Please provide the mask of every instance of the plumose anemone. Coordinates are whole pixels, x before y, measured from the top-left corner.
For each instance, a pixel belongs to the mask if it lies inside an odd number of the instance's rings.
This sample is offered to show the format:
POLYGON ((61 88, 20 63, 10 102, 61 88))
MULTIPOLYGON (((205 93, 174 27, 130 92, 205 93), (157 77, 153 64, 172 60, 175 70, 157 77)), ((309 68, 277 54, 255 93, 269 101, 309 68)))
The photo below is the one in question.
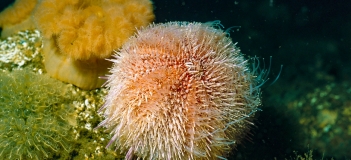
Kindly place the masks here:
POLYGON ((34 24, 32 20, 31 14, 34 9, 36 4, 38 0, 15 0, 15 2, 7 7, 7 8, 0 12, 0 28, 2 28, 1 33, 1 38, 9 37, 10 36, 22 30, 34 29, 35 28, 34 24))
POLYGON ((100 111, 106 119, 97 127, 105 127, 109 130, 112 137, 107 147, 114 145, 126 154, 126 159, 131 159, 135 156, 146 159, 212 159, 225 158, 231 151, 246 135, 252 124, 251 120, 257 108, 261 104, 260 95, 260 84, 264 83, 264 76, 258 74, 257 66, 252 71, 248 66, 248 62, 228 36, 227 32, 221 31, 219 22, 205 23, 172 22, 164 24, 154 24, 141 30, 133 37, 116 53, 111 61, 114 63, 106 85, 110 89, 104 105, 100 111))
POLYGON ((33 19, 36 26, 43 35, 43 51, 45 60, 44 63, 47 73, 52 77, 75 85, 83 89, 88 90, 99 88, 105 81, 97 77, 103 76, 107 73, 111 63, 104 58, 110 58, 114 50, 120 48, 124 42, 128 40, 129 37, 133 35, 137 28, 148 25, 154 18, 152 2, 149 0, 58 0, 46 0, 39 1, 33 13, 33 19))

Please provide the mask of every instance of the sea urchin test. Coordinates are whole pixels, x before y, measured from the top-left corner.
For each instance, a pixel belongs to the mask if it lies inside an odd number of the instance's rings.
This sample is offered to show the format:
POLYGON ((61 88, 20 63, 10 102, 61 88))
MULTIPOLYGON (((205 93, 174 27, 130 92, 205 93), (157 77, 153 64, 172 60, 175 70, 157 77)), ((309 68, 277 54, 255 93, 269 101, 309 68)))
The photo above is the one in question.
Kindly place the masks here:
POLYGON ((116 53, 111 61, 114 63, 106 85, 110 89, 104 106, 98 111, 104 114, 105 120, 97 127, 106 127, 110 132, 112 138, 106 147, 113 146, 126 153, 126 159, 137 157, 148 159, 214 159, 225 158, 231 151, 246 135, 252 124, 251 120, 260 103, 260 84, 264 83, 262 76, 258 75, 256 66, 251 70, 243 56, 225 32, 220 29, 218 22, 206 23, 171 22, 164 24, 154 24, 141 30, 133 37, 116 53))

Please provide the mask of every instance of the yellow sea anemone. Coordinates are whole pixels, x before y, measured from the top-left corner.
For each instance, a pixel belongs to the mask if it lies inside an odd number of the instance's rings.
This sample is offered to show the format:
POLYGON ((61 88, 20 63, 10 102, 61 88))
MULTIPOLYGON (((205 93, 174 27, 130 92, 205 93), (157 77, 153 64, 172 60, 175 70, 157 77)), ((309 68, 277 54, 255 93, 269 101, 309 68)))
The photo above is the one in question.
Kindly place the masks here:
POLYGON ((4 10, 0 13, 0 26, 2 29, 1 36, 2 38, 7 37, 21 30, 32 29, 34 28, 34 24, 32 21, 31 16, 30 16, 34 8, 37 3, 37 0, 16 0, 13 4, 9 6, 4 10))
POLYGON ((225 32, 219 29, 216 22, 203 24, 199 23, 173 22, 164 24, 152 25, 138 32, 136 36, 130 39, 115 56, 113 60, 114 65, 108 78, 107 85, 110 89, 105 104, 100 111, 105 116, 105 120, 98 127, 106 127, 111 133, 112 137, 107 147, 113 145, 127 153, 126 159, 132 159, 133 155, 146 159, 223 159, 232 149, 235 145, 241 141, 249 129, 251 124, 250 119, 254 114, 260 102, 260 89, 258 84, 263 83, 261 75, 256 77, 257 67, 252 71, 238 48, 232 42, 225 32))
POLYGON ((105 74, 110 63, 102 59, 109 58, 114 49, 118 49, 134 33, 137 28, 148 25, 154 18, 152 4, 149 0, 110 0, 106 1, 98 0, 43 0, 38 3, 33 16, 34 21, 37 27, 42 33, 44 38, 43 43, 45 57, 45 67, 48 73, 53 77, 63 81, 71 83, 84 89, 91 89, 100 87, 103 81, 97 78, 105 74))

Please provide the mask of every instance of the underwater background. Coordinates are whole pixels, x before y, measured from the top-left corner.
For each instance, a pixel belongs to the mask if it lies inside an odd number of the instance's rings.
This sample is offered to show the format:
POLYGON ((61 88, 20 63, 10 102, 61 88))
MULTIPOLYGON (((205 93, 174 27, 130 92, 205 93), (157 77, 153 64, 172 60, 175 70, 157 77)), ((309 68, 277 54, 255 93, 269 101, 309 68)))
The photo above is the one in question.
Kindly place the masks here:
POLYGON ((156 22, 179 21, 198 21, 202 22, 220 20, 225 29, 231 27, 236 26, 230 34, 234 42, 238 42, 241 51, 249 57, 257 56, 266 60, 266 67, 269 63, 269 57, 272 56, 271 77, 272 81, 279 73, 280 65, 283 65, 283 69, 278 80, 271 86, 269 81, 263 88, 262 96, 263 100, 262 111, 258 112, 255 124, 247 141, 237 147, 230 159, 297 159, 296 154, 304 154, 312 150, 314 159, 351 159, 351 46, 351 1, 338 1, 322 0, 318 1, 262 0, 236 0, 230 1, 226 0, 202 1, 180 1, 154 1, 155 5, 156 22))
MULTIPOLYGON (((216 0, 212 1, 188 0, 154 0, 155 23, 160 23, 172 21, 189 21, 204 22, 220 20, 225 29, 232 27, 230 35, 247 58, 256 56, 264 59, 266 66, 270 66, 270 55, 272 59, 270 79, 262 89, 262 101, 261 111, 257 112, 255 121, 248 138, 236 148, 228 159, 296 159, 297 155, 302 155, 311 151, 314 159, 351 159, 351 52, 351 1, 340 1, 322 0, 318 1, 260 0, 216 0), (279 74, 278 80, 271 84, 279 74), (283 65, 281 73, 279 68, 283 65)), ((2 0, 1 4, 1 10, 14 1, 2 0)))

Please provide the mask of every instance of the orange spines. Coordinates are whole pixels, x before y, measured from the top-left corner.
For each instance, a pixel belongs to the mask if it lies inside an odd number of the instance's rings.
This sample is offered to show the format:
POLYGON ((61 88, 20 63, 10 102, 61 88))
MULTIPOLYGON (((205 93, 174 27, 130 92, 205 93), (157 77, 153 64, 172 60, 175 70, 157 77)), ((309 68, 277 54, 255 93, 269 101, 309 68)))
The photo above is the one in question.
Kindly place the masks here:
POLYGON ((205 24, 181 22, 173 22, 164 24, 152 25, 139 31, 137 35, 129 40, 115 56, 114 63, 107 85, 110 89, 106 99, 106 103, 101 110, 106 119, 99 126, 105 127, 111 132, 112 138, 108 146, 114 145, 127 153, 126 159, 131 159, 133 155, 147 159, 214 159, 223 158, 242 139, 249 128, 249 121, 260 101, 260 93, 254 73, 249 70, 247 63, 240 51, 232 42, 225 32, 216 28, 217 23, 209 23, 205 24))

